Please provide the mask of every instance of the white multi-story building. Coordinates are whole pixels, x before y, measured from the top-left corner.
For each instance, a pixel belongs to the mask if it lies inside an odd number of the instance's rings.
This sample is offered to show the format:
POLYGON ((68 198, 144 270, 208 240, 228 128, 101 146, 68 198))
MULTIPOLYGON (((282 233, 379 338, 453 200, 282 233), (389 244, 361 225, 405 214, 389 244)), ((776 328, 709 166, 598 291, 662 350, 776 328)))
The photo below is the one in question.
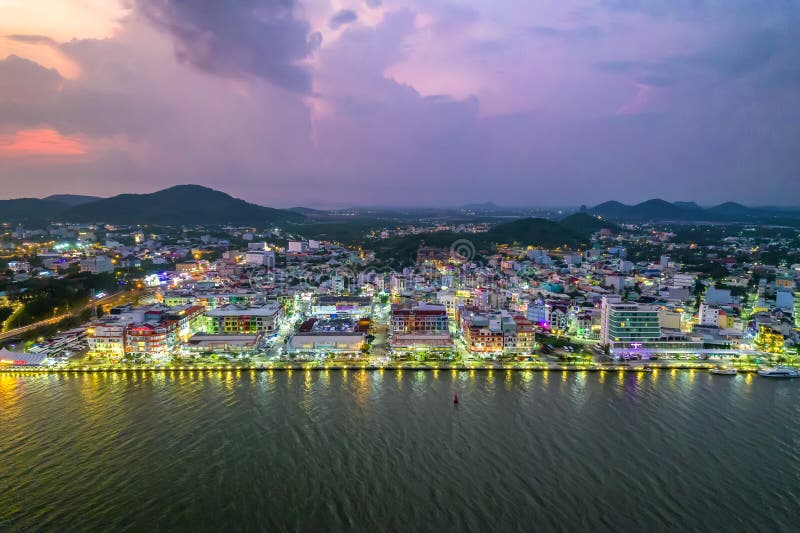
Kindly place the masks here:
POLYGON ((87 332, 87 340, 91 353, 106 355, 113 358, 121 358, 125 353, 125 335, 127 327, 134 321, 130 315, 114 316, 112 315, 101 320, 92 325, 87 332))
POLYGON ((114 272, 114 265, 111 259, 104 255, 98 255, 80 260, 80 270, 83 272, 89 272, 95 274, 110 272, 114 272))
POLYGON ((168 357, 179 342, 186 340, 199 329, 203 308, 198 306, 187 306, 176 308, 169 308, 159 305, 141 308, 119 308, 112 310, 112 314, 93 323, 87 331, 87 341, 93 353, 119 359, 125 355, 139 355, 160 358, 168 357))
POLYGON ((719 324, 720 309, 715 306, 704 303, 700 305, 698 316, 699 314, 699 324, 702 326, 712 326, 717 327, 719 324))
POLYGON ((265 266, 272 269, 275 265, 275 255, 273 251, 267 250, 249 250, 245 255, 245 263, 249 265, 265 266))
POLYGON ((696 277, 696 275, 692 273, 686 273, 676 272, 673 277, 673 285, 680 287, 693 287, 696 277))
POLYGON ((304 242, 300 241, 289 241, 288 244, 287 251, 290 253, 301 253, 305 252, 306 247, 304 242))

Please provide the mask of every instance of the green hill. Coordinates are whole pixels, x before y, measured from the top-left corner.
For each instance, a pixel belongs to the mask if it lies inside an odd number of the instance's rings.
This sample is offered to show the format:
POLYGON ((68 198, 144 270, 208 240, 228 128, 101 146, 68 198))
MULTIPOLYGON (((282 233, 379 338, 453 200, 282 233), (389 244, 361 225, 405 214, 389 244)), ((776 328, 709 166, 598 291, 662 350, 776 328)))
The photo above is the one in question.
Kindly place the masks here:
POLYGON ((168 225, 191 224, 235 224, 258 225, 289 222, 299 222, 305 220, 304 215, 287 210, 275 209, 252 204, 219 191, 196 185, 180 185, 148 194, 124 194, 76 206, 66 210, 61 216, 65 221, 80 222, 104 222, 120 224, 155 224, 168 225))
POLYGON ((573 247, 588 243, 588 237, 594 232, 577 232, 558 222, 541 218, 526 218, 511 222, 500 224, 484 234, 478 234, 484 243, 501 244, 516 244, 525 246, 556 247, 562 246, 573 247))
POLYGON ((479 255, 483 249, 490 252, 500 245, 534 246, 548 248, 564 247, 573 248, 580 248, 588 245, 592 234, 605 227, 614 228, 614 225, 584 214, 577 214, 558 222, 541 218, 526 218, 500 224, 483 233, 465 233, 439 232, 386 239, 378 241, 372 247, 379 259, 400 261, 406 263, 414 262, 419 245, 443 248, 450 248, 456 241, 468 240, 479 255))
POLYGON ((42 199, 57 202, 58 202, 67 206, 76 206, 96 201, 101 199, 100 197, 84 195, 68 194, 53 194, 42 199))
POLYGON ((576 213, 558 221, 561 226, 570 230, 579 235, 588 236, 603 229, 617 230, 619 226, 607 220, 603 220, 591 215, 584 213, 576 213))
POLYGON ((58 218, 67 207, 65 204, 55 201, 32 198, 18 198, 20 199, 0 200, 0 222, 16 223, 20 223, 31 226, 40 226, 45 225, 49 221, 58 218))

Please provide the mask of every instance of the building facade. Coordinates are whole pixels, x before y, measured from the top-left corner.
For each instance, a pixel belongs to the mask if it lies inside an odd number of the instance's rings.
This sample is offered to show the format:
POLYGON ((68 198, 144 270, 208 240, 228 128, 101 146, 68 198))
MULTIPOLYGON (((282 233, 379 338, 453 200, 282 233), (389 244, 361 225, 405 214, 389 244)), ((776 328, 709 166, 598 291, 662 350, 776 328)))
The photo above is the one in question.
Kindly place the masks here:
POLYGON ((274 302, 263 306, 258 307, 231 305, 211 310, 206 313, 206 332, 213 334, 265 334, 269 335, 277 332, 284 317, 284 311, 278 303, 274 302))
POLYGON ((647 345, 658 341, 661 335, 659 324, 658 310, 654 307, 630 302, 623 302, 618 296, 604 296, 602 300, 601 315, 601 343, 612 348, 627 348, 633 346, 647 345))

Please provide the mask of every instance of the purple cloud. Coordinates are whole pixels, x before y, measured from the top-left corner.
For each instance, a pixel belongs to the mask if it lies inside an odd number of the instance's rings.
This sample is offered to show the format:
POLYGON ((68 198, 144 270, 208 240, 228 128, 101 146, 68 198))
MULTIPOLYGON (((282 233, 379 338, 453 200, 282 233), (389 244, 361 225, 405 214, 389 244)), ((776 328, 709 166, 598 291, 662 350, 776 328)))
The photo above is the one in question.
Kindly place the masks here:
POLYGON ((256 76, 289 90, 309 93, 311 84, 310 72, 298 63, 309 56, 318 41, 318 36, 311 36, 307 22, 296 18, 294 0, 243 0, 233 3, 210 0, 137 0, 138 9, 154 23, 170 33, 175 44, 176 56, 180 61, 214 74, 229 77, 256 76))
POLYGON ((336 30, 345 25, 352 23, 358 19, 358 15, 352 10, 347 9, 343 9, 335 13, 330 19, 327 25, 332 29, 336 30))
POLYGON ((325 6, 298 0, 242 0, 238 2, 140 0, 112 38, 55 43, 45 36, 14 36, 12 43, 55 48, 80 66, 81 76, 68 78, 23 57, 0 57, 0 133, 7 135, 21 130, 46 129, 85 140, 87 153, 62 164, 0 160, 3 196, 40 195, 63 190, 67 179, 74 192, 109 194, 196 181, 266 205, 372 204, 453 204, 489 200, 503 204, 599 203, 610 198, 632 202, 656 196, 702 202, 788 203, 800 194, 800 158, 795 146, 800 130, 794 110, 800 108, 800 13, 781 4, 740 0, 699 2, 639 2, 634 0, 512 3, 465 0, 457 6, 420 0, 398 0, 369 11, 376 2, 350 3, 359 23, 321 39, 333 19, 325 6))

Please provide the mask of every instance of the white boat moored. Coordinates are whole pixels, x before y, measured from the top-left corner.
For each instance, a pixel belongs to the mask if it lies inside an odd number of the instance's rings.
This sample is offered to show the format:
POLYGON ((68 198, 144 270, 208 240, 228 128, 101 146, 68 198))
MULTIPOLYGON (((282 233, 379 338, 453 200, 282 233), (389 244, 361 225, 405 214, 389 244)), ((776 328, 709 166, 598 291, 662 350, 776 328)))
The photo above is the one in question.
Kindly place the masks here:
POLYGON ((758 370, 759 376, 774 378, 795 378, 800 377, 800 370, 787 366, 780 365, 772 368, 758 370))

